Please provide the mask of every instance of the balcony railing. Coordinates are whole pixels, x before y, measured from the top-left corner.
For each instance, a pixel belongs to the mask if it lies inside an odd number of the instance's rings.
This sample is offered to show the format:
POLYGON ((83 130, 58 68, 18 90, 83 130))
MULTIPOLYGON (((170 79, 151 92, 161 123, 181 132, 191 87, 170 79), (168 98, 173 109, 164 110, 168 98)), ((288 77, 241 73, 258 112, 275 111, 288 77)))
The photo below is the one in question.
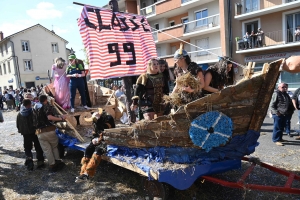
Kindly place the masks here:
MULTIPOLYGON (((202 62, 206 62, 212 60, 217 60, 218 58, 219 57, 215 55, 222 55, 221 51, 221 47, 217 47, 219 48, 214 48, 202 50, 196 51, 188 52, 188 54, 193 62, 199 63, 202 62)), ((160 58, 166 59, 169 65, 172 66, 174 65, 174 62, 173 55, 166 55, 164 56, 160 56, 160 58)))
POLYGON ((218 58, 217 54, 218 55, 222 55, 221 47, 217 47, 219 48, 214 48, 202 50, 197 51, 189 52, 192 62, 193 61, 197 63, 202 62, 204 62, 208 60, 217 60, 218 58))
POLYGON ((156 5, 154 4, 152 5, 151 5, 141 9, 140 12, 141 10, 141 15, 147 16, 156 14, 155 7, 156 9, 156 5))
POLYGON ((263 3, 259 3, 262 1, 256 0, 242 0, 238 3, 236 3, 236 14, 239 15, 248 13, 272 7, 277 6, 284 4, 293 2, 298 0, 283 0, 285 1, 279 0, 275 0, 263 1, 263 3))
POLYGON ((156 4, 162 3, 163 2, 167 0, 158 0, 156 3, 149 6, 145 7, 140 10, 142 16, 143 15, 147 16, 151 15, 155 15, 156 13, 156 4))
POLYGON ((298 30, 298 34, 296 34, 298 29, 292 28, 291 29, 268 32, 264 33, 264 34, 262 38, 262 45, 258 43, 257 36, 250 37, 248 40, 244 40, 243 38, 237 39, 237 49, 240 50, 251 49, 260 47, 264 47, 280 45, 292 43, 296 42, 300 42, 300 30, 298 30), (285 39, 284 37, 285 34, 285 39))
POLYGON ((216 26, 220 25, 219 14, 215 14, 217 15, 214 15, 207 17, 195 20, 190 22, 184 23, 183 29, 184 29, 183 33, 189 33, 197 31, 199 31, 212 28, 216 26))
POLYGON ((182 4, 189 2, 190 1, 194 1, 192 0, 181 0, 182 4))
POLYGON ((154 41, 158 41, 158 31, 154 31, 153 33, 152 31, 152 34, 154 41))

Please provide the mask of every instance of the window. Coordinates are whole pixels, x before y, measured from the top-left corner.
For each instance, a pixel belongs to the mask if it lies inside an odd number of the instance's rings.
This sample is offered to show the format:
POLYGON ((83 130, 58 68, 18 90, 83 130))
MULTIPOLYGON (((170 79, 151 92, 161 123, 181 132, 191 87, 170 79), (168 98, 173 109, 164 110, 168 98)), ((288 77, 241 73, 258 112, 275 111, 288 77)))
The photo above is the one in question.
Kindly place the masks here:
POLYGON ((208 49, 209 47, 209 38, 205 38, 197 40, 196 41, 196 46, 197 46, 201 48, 200 50, 199 48, 195 51, 199 51, 197 54, 197 56, 201 56, 209 54, 207 53, 209 52, 202 50, 203 49, 208 49))
POLYGON ((6 65, 3 63, 4 74, 6 74, 6 65))
POLYGON ((22 43, 22 51, 25 52, 29 52, 30 51, 29 48, 29 41, 24 41, 20 42, 22 43))
POLYGON ((55 43, 50 44, 52 45, 52 52, 54 53, 58 53, 58 45, 59 44, 55 43))
POLYGON ((245 13, 247 13, 255 11, 259 9, 258 6, 259 0, 245 0, 245 13))
POLYGON ((159 30, 159 24, 157 23, 154 25, 156 30, 159 30))
POLYGON ((142 8, 143 8, 147 7, 147 5, 145 1, 143 1, 142 4, 142 8))
POLYGON ((24 70, 27 71, 33 71, 32 64, 31 60, 24 60, 24 70))
POLYGON ((163 56, 161 54, 161 47, 156 47, 158 57, 159 57, 163 56))
POLYGON ((172 46, 171 49, 171 54, 174 54, 175 53, 177 49, 176 46, 172 46))
POLYGON ((6 43, 5 46, 6 53, 8 53, 8 47, 6 43))
POLYGON ((256 33, 259 27, 258 26, 258 21, 255 21, 251 22, 245 23, 245 33, 243 33, 244 35, 247 31, 250 35, 253 30, 255 34, 256 33))
POLYGON ((2 66, 0 64, 0 75, 2 75, 2 66))
POLYGON ((208 10, 206 9, 204 10, 196 11, 195 14, 195 19, 197 20, 196 23, 196 27, 198 27, 207 26, 208 22, 207 18, 208 16, 208 10))
POLYGON ((299 38, 296 38, 295 34, 294 34, 298 27, 300 27, 300 13, 298 12, 299 13, 295 13, 287 15, 286 16, 286 21, 287 37, 287 42, 290 42, 299 41, 299 38))
POLYGON ((3 55, 3 47, 1 45, 0 49, 2 57, 3 55))
POLYGON ((10 61, 8 61, 8 72, 10 75, 11 72, 10 61))
POLYGON ((182 18, 182 23, 184 26, 184 33, 187 33, 188 31, 188 24, 185 23, 188 23, 188 17, 184 17, 186 18, 182 18))
POLYGON ((169 24, 170 26, 174 26, 175 24, 175 22, 174 21, 170 21, 169 24))

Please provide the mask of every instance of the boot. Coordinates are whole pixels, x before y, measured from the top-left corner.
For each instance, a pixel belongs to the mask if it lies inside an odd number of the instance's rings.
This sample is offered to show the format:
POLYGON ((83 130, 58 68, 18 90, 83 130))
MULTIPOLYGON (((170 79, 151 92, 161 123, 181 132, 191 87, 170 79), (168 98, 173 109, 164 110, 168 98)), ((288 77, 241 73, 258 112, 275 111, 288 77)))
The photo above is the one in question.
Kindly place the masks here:
POLYGON ((80 173, 80 175, 87 173, 86 170, 86 168, 90 160, 90 158, 84 157, 83 157, 81 161, 81 165, 82 165, 80 173))
POLYGON ((32 159, 31 158, 27 158, 25 162, 25 166, 27 166, 27 170, 32 171, 34 168, 34 164, 32 159))
POLYGON ((88 164, 87 163, 86 171, 89 176, 89 177, 93 177, 95 175, 96 171, 96 169, 100 163, 101 159, 101 156, 97 155, 98 154, 93 154, 93 155, 88 164))
POLYGON ((37 162, 37 169, 41 169, 45 167, 44 161, 42 160, 41 160, 37 162))

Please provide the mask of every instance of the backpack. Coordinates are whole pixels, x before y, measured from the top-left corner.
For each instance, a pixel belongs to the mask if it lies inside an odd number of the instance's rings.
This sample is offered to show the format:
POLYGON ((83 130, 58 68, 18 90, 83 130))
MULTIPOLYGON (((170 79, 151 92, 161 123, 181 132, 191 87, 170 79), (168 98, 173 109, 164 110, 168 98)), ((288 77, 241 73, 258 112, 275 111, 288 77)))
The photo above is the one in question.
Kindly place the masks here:
POLYGON ((12 94, 8 94, 8 98, 9 100, 13 100, 14 98, 12 94))
POLYGON ((37 103, 34 107, 33 112, 33 124, 36 129, 44 128, 48 126, 49 125, 49 121, 44 110, 44 107, 40 105, 42 104, 37 103))

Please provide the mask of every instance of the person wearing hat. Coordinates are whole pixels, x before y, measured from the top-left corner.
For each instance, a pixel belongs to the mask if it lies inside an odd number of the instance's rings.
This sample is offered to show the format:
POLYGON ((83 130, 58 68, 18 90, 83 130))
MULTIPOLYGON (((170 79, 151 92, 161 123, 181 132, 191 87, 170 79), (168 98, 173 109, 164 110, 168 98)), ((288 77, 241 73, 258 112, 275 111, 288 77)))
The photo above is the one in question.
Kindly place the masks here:
POLYGON ((93 113, 92 117, 90 118, 85 118, 85 121, 89 122, 93 122, 94 130, 93 138, 92 139, 90 143, 87 147, 85 151, 84 156, 81 161, 82 166, 81 167, 80 176, 76 177, 75 181, 76 183, 84 181, 87 181, 89 178, 94 176, 96 172, 96 169, 100 163, 101 159, 101 155, 103 155, 106 151, 106 145, 102 138, 103 136, 102 131, 104 131, 104 129, 115 128, 115 123, 113 117, 104 111, 100 108, 98 108, 98 112, 93 113))
POLYGON ((219 62, 214 65, 209 67, 206 71, 205 76, 205 86, 203 89, 203 93, 205 94, 209 94, 217 92, 224 88, 224 86, 233 84, 233 75, 232 64, 229 58, 230 57, 221 57, 219 61, 219 62))
POLYGON ((174 56, 174 60, 176 65, 176 69, 175 67, 174 72, 176 79, 176 85, 173 90, 173 94, 175 92, 181 91, 180 95, 183 101, 183 103, 188 103, 202 97, 202 93, 201 90, 204 86, 204 78, 202 68, 196 63, 191 61, 191 59, 188 54, 183 48, 183 45, 181 44, 179 49, 175 52, 174 56), (193 75, 191 76, 195 78, 196 78, 198 82, 196 86, 186 85, 182 87, 178 83, 181 77, 188 75, 189 74, 193 75))
POLYGON ((55 64, 52 65, 52 76, 54 80, 53 87, 54 85, 55 91, 55 102, 59 104, 62 108, 67 109, 71 108, 70 107, 70 93, 69 86, 70 78, 68 77, 66 77, 66 72, 67 64, 66 64, 64 59, 60 57, 55 59, 55 64))
POLYGON ((74 54, 70 54, 68 58, 69 60, 69 65, 66 70, 67 77, 70 77, 70 81, 69 86, 70 92, 71 112, 74 112, 74 104, 76 93, 76 89, 78 89, 81 97, 81 102, 85 109, 89 109, 89 107, 87 107, 86 101, 85 90, 85 86, 83 77, 85 76, 84 69, 84 67, 80 64, 77 63, 76 55, 74 54))

